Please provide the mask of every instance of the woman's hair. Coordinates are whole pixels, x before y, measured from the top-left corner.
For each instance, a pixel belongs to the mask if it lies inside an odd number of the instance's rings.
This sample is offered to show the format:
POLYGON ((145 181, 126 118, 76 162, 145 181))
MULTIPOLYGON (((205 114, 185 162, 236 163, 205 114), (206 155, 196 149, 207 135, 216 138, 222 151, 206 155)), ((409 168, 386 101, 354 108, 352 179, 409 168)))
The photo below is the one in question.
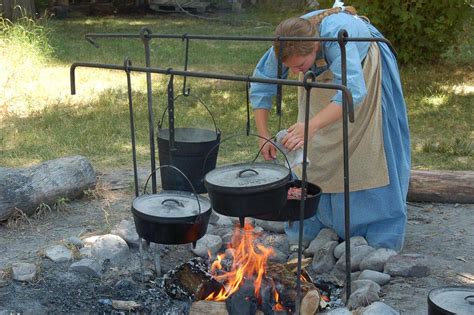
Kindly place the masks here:
MULTIPOLYGON (((287 37, 314 37, 319 35, 315 26, 321 23, 324 18, 328 16, 342 11, 341 7, 337 7, 326 10, 320 14, 311 17, 307 19, 299 18, 290 18, 281 22, 277 27, 275 33, 276 36, 287 37)), ((284 61, 291 56, 305 56, 309 54, 313 51, 316 42, 310 41, 285 41, 283 42, 276 40, 273 45, 275 53, 278 56, 281 47, 283 47, 282 56, 282 61, 284 61)), ((344 11, 354 15, 358 13, 356 11, 353 7, 350 6, 344 7, 344 11)))

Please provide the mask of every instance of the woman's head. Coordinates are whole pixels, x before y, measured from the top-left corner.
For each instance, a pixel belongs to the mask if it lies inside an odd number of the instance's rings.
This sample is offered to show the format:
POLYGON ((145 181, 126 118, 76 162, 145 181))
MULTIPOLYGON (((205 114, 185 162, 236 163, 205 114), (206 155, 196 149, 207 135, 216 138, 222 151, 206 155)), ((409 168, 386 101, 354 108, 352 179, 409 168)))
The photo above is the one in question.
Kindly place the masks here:
MULTIPOLYGON (((311 41, 287 41, 281 42, 277 40, 274 43, 274 50, 277 57, 281 48, 282 50, 282 62, 294 72, 305 72, 313 65, 319 43, 311 41)), ((280 23, 276 29, 276 35, 283 37, 312 37, 316 36, 316 29, 309 20, 301 18, 290 18, 280 23)))

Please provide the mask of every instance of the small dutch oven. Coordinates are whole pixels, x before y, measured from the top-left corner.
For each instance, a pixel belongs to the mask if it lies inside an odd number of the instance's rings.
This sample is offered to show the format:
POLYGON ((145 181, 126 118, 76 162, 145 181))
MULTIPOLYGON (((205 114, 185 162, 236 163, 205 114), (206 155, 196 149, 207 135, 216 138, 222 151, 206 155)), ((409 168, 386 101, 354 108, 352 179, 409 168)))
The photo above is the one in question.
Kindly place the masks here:
MULTIPOLYGON (((131 209, 133 214, 137 234, 142 238, 148 241, 160 244, 178 244, 193 243, 194 246, 196 241, 205 235, 211 213, 211 205, 208 199, 195 193, 180 191, 173 191, 169 190, 149 195, 145 194, 138 197, 133 200, 131 209)), ((171 167, 184 175, 180 170, 172 166, 167 165, 163 165, 158 168, 167 167, 171 167)))
POLYGON ((431 290, 428 295, 428 314, 431 315, 470 315, 474 314, 474 286, 455 286, 453 287, 444 287, 431 290))

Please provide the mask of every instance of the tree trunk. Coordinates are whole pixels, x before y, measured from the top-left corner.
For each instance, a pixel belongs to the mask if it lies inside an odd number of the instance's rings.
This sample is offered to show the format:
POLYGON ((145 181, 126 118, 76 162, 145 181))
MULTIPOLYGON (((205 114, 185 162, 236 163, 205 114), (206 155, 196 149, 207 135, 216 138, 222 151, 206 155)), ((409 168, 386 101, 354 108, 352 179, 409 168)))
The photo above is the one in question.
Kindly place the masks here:
POLYGON ((411 173, 410 185, 408 193, 408 200, 411 201, 435 202, 454 203, 474 203, 474 172, 466 171, 428 171, 412 170, 411 173))
POLYGON ((0 167, 0 221, 7 220, 12 213, 19 209, 28 215, 34 213, 38 206, 42 204, 52 204, 59 198, 67 198, 71 200, 81 195, 84 190, 95 186, 96 180, 95 172, 92 166, 88 160, 81 156, 72 156, 48 161, 33 167, 22 169, 4 168, 0 167))
POLYGON ((32 18, 34 18, 36 11, 35 4, 34 0, 3 0, 3 17, 13 22, 22 17, 22 16, 26 16, 32 18))

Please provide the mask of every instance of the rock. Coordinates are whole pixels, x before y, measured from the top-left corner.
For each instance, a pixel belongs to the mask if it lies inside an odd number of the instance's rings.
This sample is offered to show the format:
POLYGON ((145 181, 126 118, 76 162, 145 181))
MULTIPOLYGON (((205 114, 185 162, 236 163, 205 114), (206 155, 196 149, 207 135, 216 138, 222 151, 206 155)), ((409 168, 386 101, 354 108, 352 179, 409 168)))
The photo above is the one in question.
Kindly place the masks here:
POLYGON ((79 249, 83 247, 84 245, 83 241, 78 237, 72 236, 64 240, 65 245, 71 245, 79 249))
POLYGON ((86 246, 88 247, 84 247, 79 250, 80 256, 82 258, 91 258, 92 256, 92 250, 90 246, 86 246))
POLYGON ((314 240, 312 240, 308 248, 303 253, 307 256, 312 256, 317 253, 319 249, 326 245, 329 242, 334 241, 338 241, 339 237, 336 232, 331 229, 325 228, 323 228, 319 233, 314 240))
POLYGON ((336 260, 333 254, 335 248, 339 243, 336 241, 330 241, 318 249, 313 258, 311 267, 316 274, 322 274, 330 272, 336 264, 336 260))
POLYGON ((73 259, 73 255, 71 250, 62 245, 57 245, 46 249, 46 257, 57 263, 60 263, 69 261, 73 259))
POLYGON ((126 291, 135 290, 137 286, 136 282, 131 279, 122 279, 118 281, 115 283, 114 288, 116 291, 126 291))
POLYGON ((352 292, 347 304, 347 307, 352 310, 357 308, 366 306, 380 299, 378 292, 376 290, 375 291, 373 286, 363 286, 352 292))
POLYGON ((232 240, 233 234, 233 232, 228 232, 222 236, 222 240, 223 244, 230 244, 232 240))
POLYGON ((327 313, 324 314, 326 315, 352 315, 352 312, 348 309, 344 307, 345 308, 339 308, 332 310, 327 313))
POLYGON ((12 264, 12 277, 14 280, 21 281, 31 281, 35 278, 36 274, 36 265, 29 263, 16 263, 12 264))
POLYGON ((287 260, 287 254, 281 251, 277 248, 272 247, 273 253, 273 255, 270 255, 268 259, 269 261, 279 263, 285 263, 287 260))
MULTIPOLYGON (((360 236, 355 236, 350 238, 350 243, 351 253, 353 249, 353 248, 359 246, 364 245, 368 245, 368 244, 364 237, 360 236)), ((334 255, 338 260, 345 252, 345 242, 341 242, 335 249, 334 251, 334 255)))
POLYGON ((363 310, 361 315, 382 315, 380 314, 387 315, 400 315, 400 313, 388 305, 382 302, 377 301, 373 303, 365 308, 363 310))
MULTIPOLYGON (((362 246, 357 246, 353 248, 351 248, 351 271, 356 271, 360 270, 360 262, 369 254, 375 250, 374 248, 368 245, 360 245, 362 246)), ((341 269, 339 270, 345 271, 346 262, 346 258, 345 252, 339 259, 336 264, 336 268, 341 269)))
POLYGON ((138 248, 139 246, 139 236, 136 231, 135 224, 130 220, 122 220, 121 222, 112 229, 111 234, 117 235, 118 236, 125 240, 130 247, 138 248))
POLYGON ((383 271, 385 263, 386 263, 388 259, 392 256, 397 255, 397 253, 395 250, 384 248, 379 248, 365 257, 361 262, 360 265, 360 269, 362 270, 366 270, 383 271))
POLYGON ((90 245, 91 245, 95 242, 102 236, 104 235, 94 235, 96 236, 91 236, 84 239, 83 238, 83 242, 85 246, 90 245))
POLYGON ((413 277, 423 277, 428 276, 431 272, 426 256, 419 254, 403 254, 399 255, 391 256, 386 263, 384 267, 384 272, 392 276, 413 277))
POLYGON ((91 276, 93 277, 100 278, 102 273, 102 269, 101 265, 95 260, 86 258, 72 264, 69 268, 70 271, 73 271, 86 274, 91 276))
POLYGON ((351 287, 352 291, 355 291, 361 288, 365 287, 369 287, 370 290, 376 292, 378 295, 381 291, 381 289, 380 285, 375 282, 371 280, 354 280, 353 282, 352 280, 351 287))
POLYGON ((214 211, 212 211, 209 223, 216 225, 217 226, 233 226, 234 224, 230 217, 219 214, 214 211))
POLYGON ((109 260, 113 264, 118 265, 126 261, 129 255, 129 248, 126 242, 119 236, 110 234, 105 235, 101 236, 91 245, 91 253, 93 257, 97 259, 101 263, 106 260, 109 260))
POLYGON ((208 252, 209 251, 210 251, 212 256, 214 256, 222 246, 222 241, 221 237, 216 235, 207 234, 196 242, 196 249, 192 249, 192 252, 197 255, 203 258, 205 258, 209 257, 208 252))
POLYGON ((388 274, 382 273, 377 271, 369 270, 365 270, 359 275, 358 280, 371 280, 375 282, 380 285, 383 285, 389 282, 391 278, 392 277, 388 274))
POLYGON ((255 223, 256 225, 261 227, 265 230, 271 232, 283 234, 285 232, 284 229, 284 222, 272 221, 270 221, 255 219, 255 223))

